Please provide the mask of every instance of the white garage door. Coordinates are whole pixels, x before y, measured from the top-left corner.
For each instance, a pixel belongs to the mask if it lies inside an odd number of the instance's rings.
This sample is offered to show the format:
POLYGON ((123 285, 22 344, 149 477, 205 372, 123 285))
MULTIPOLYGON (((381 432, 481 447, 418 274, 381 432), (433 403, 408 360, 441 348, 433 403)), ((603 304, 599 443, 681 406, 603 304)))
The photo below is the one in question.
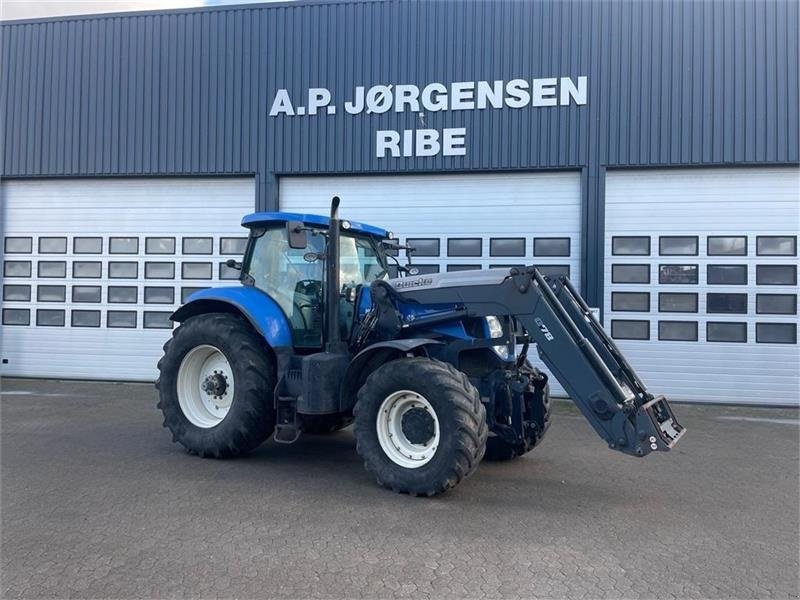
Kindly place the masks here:
POLYGON ((608 172, 606 189, 605 304, 606 324, 652 391, 662 392, 675 399, 741 403, 800 404, 800 347, 797 342, 798 324, 797 308, 798 286, 797 246, 800 227, 800 170, 793 168, 741 168, 737 169, 637 171, 608 172))
POLYGON ((255 200, 254 183, 249 179, 119 179, 7 181, 2 184, 3 279, 2 338, 2 375, 10 376, 55 377, 153 381, 157 372, 155 366, 172 327, 168 317, 180 304, 182 298, 196 289, 228 283, 239 274, 223 265, 226 258, 241 256, 247 232, 239 225, 243 215, 253 211, 255 200))
MULTIPOLYGON (((577 172, 458 175, 417 175, 281 178, 280 183, 280 204, 282 210, 323 214, 328 214, 331 196, 341 196, 341 217, 385 227, 416 248, 411 261, 424 273, 536 264, 547 274, 567 273, 578 287, 580 280, 580 178, 577 172)), ((555 385, 554 392, 561 393, 559 386, 555 385)))

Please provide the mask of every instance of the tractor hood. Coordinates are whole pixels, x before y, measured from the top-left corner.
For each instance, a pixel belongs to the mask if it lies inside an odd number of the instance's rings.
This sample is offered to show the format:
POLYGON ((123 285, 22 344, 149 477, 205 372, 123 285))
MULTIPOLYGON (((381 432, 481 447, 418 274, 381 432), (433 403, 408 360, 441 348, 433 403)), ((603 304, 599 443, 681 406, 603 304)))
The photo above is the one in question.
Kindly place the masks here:
POLYGON ((425 289, 432 289, 471 286, 495 286, 501 284, 510 274, 509 269, 496 269, 461 271, 411 276, 387 280, 396 292, 400 293, 409 292, 425 289))

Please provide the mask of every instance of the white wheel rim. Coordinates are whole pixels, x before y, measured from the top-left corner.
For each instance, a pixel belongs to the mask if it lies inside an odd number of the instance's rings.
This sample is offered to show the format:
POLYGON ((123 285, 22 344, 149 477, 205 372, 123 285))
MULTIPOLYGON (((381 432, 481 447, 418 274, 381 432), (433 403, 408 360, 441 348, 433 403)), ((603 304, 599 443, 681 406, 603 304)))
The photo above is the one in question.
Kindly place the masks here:
POLYGON ((382 403, 379 409, 376 421, 377 435, 380 446, 389 459, 396 464, 406 468, 420 468, 432 460, 438 447, 440 439, 440 430, 438 418, 432 405, 421 395, 415 392, 407 390, 400 390, 389 395, 382 403), (403 429, 403 417, 412 409, 421 409, 427 412, 433 422, 433 435, 427 440, 421 443, 415 443, 409 440, 403 429))
POLYGON ((202 428, 210 428, 219 424, 228 415, 234 396, 234 377, 229 361, 219 349, 210 345, 202 345, 194 348, 184 357, 179 369, 177 381, 177 391, 180 407, 184 415, 192 424, 202 428))

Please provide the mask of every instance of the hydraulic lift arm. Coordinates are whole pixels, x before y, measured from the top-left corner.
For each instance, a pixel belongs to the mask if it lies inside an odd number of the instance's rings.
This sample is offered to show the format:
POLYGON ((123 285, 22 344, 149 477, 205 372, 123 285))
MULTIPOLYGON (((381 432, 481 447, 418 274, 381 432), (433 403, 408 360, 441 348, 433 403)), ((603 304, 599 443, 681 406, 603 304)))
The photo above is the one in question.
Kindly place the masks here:
POLYGON ((475 317, 508 315, 516 319, 536 345, 540 358, 558 380, 595 430, 608 444, 610 448, 635 456, 644 456, 653 451, 666 451, 672 448, 686 430, 677 421, 666 399, 649 393, 617 346, 604 330, 566 277, 559 278, 552 288, 535 267, 513 268, 500 285, 462 285, 441 289, 416 289, 404 295, 424 304, 443 301, 456 302, 468 316, 475 317))

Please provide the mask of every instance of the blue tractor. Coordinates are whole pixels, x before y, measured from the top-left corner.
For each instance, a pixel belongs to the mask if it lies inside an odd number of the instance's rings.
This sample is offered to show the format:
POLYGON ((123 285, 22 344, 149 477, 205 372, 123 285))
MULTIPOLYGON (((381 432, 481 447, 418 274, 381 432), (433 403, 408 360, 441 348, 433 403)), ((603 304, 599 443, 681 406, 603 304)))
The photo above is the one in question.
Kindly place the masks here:
POLYGON ((482 459, 508 460, 532 450, 542 439, 550 423, 551 403, 547 376, 531 364, 526 356, 531 345, 595 430, 611 448, 638 457, 672 448, 684 432, 664 397, 651 395, 566 277, 546 279, 533 267, 418 275, 412 267, 396 265, 401 277, 389 278, 390 262, 402 248, 385 229, 338 219, 339 198, 333 199, 330 217, 284 213, 255 213, 242 219, 250 235, 242 262, 229 265, 241 270, 241 285, 197 291, 171 317, 180 323, 165 346, 157 386, 165 425, 188 452, 204 457, 232 457, 254 449, 273 434, 275 442, 292 443, 303 433, 327 433, 353 424, 358 452, 378 483, 397 492, 430 496, 451 488, 474 472, 482 459))

